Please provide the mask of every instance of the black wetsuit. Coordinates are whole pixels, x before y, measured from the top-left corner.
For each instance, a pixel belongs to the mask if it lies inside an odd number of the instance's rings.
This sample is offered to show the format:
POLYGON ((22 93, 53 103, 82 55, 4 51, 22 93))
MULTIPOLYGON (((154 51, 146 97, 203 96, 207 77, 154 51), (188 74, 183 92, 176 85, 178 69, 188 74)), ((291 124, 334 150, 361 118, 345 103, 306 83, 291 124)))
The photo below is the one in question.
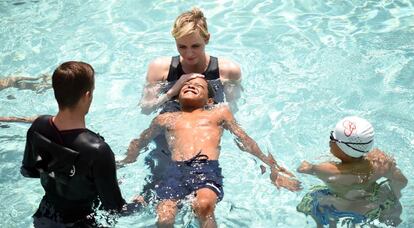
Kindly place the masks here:
POLYGON ((101 136, 87 129, 78 129, 59 131, 52 121, 52 116, 41 116, 34 121, 27 133, 27 140, 21 170, 22 175, 26 177, 40 178, 45 194, 34 217, 35 221, 35 227, 39 219, 49 220, 65 226, 96 226, 94 218, 90 216, 99 205, 101 209, 119 211, 125 203, 120 191, 117 180, 114 154, 101 136))

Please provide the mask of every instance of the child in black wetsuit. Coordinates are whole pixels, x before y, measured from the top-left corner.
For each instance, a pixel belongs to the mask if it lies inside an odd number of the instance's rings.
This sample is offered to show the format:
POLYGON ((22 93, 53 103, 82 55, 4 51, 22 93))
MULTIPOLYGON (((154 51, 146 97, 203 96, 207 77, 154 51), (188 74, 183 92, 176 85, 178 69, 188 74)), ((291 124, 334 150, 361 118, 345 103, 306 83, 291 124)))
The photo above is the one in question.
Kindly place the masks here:
POLYGON ((34 227, 74 227, 97 226, 93 214, 98 205, 108 211, 121 211, 125 203, 118 186, 115 164, 114 155, 110 148, 99 135, 87 129, 85 125, 85 117, 92 101, 92 95, 94 88, 94 69, 87 63, 70 61, 62 64, 55 70, 52 78, 55 97, 59 106, 59 110, 56 116, 39 116, 28 130, 26 145, 21 170, 22 175, 26 177, 40 178, 45 194, 34 217, 34 227))

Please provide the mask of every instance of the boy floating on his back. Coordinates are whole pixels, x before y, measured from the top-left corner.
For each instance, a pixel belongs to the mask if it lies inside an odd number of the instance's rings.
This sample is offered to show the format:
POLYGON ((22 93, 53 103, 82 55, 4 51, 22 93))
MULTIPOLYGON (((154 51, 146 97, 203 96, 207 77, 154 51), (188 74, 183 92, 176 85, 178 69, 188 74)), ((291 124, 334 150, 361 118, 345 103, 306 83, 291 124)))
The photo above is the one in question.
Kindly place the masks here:
POLYGON ((187 81, 181 89, 178 98, 182 111, 162 114, 156 117, 152 122, 149 128, 142 132, 139 138, 132 141, 128 149, 127 156, 120 163, 130 163, 135 161, 141 150, 145 148, 152 139, 160 134, 164 134, 171 152, 172 162, 166 168, 166 176, 156 184, 155 191, 160 202, 157 207, 158 220, 157 225, 161 227, 173 227, 179 204, 188 196, 192 195, 196 196, 192 205, 200 223, 200 227, 217 227, 214 215, 215 204, 222 199, 224 194, 223 187, 223 178, 218 160, 220 155, 220 141, 224 130, 228 130, 235 135, 240 149, 254 155, 270 167, 270 179, 274 185, 293 191, 300 190, 300 184, 289 171, 279 166, 271 155, 265 155, 254 140, 248 136, 245 132, 237 123, 227 105, 221 105, 211 106, 213 102, 214 91, 205 78, 197 77, 187 81))

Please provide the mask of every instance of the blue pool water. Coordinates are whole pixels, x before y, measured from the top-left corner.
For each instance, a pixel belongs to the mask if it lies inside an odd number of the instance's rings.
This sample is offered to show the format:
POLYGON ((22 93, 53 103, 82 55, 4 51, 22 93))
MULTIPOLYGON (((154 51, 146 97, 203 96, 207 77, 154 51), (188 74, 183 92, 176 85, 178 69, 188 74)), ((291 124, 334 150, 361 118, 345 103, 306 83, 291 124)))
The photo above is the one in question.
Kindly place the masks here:
MULTIPOLYGON (((339 119, 347 115, 358 115, 370 120, 376 129, 375 145, 393 155, 409 181, 401 199, 403 210, 401 227, 412 227, 414 223, 414 178, 410 174, 414 167, 414 120, 414 6, 412 1, 382 0, 335 0, 229 1, 183 1, 175 0, 133 1, 81 1, 5 0, 0 2, 0 77, 15 75, 37 76, 44 73, 51 73, 59 63, 69 60, 81 60, 91 63, 96 71, 96 87, 94 99, 87 121, 89 127, 104 136, 118 158, 122 158, 130 139, 144 130, 155 115, 147 116, 141 114, 137 105, 143 88, 148 63, 155 57, 176 55, 175 43, 169 32, 176 15, 196 5, 204 10, 212 37, 207 49, 210 54, 235 60, 242 68, 244 90, 236 117, 244 128, 258 143, 264 151, 270 151, 286 166, 293 170, 305 159, 316 162, 330 158, 328 151, 329 132, 339 119)), ((312 220, 296 212, 296 206, 311 185, 320 183, 317 179, 297 174, 298 178, 303 182, 304 190, 296 193, 275 189, 267 175, 260 175, 259 163, 251 156, 238 150, 231 135, 226 133, 222 140, 221 162, 223 170, 225 195, 224 200, 217 205, 216 216, 219 227, 315 227, 312 220)), ((19 173, 28 124, 9 124, 10 128, 0 128, 0 227, 29 227, 43 192, 38 180, 23 178, 19 173)), ((0 116, 32 116, 38 114, 55 114, 57 109, 51 89, 39 94, 32 91, 10 88, 0 91, 0 116), (17 99, 7 99, 11 94, 17 99)), ((120 170, 117 177, 122 180, 121 189, 127 201, 142 190, 148 170, 144 167, 144 155, 136 163, 120 170)), ((151 227, 155 221, 154 208, 149 208, 141 212, 119 220, 118 227, 151 227)), ((192 227, 197 224, 189 208, 185 206, 176 217, 178 226, 192 227)))

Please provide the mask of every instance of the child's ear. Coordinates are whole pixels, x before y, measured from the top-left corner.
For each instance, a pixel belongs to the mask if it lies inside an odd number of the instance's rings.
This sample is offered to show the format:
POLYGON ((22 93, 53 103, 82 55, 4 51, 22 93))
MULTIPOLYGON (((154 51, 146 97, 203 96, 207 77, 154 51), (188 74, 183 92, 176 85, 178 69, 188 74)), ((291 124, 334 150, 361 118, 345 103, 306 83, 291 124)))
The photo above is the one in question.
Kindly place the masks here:
POLYGON ((212 98, 208 98, 207 105, 213 105, 214 103, 214 99, 212 98))

